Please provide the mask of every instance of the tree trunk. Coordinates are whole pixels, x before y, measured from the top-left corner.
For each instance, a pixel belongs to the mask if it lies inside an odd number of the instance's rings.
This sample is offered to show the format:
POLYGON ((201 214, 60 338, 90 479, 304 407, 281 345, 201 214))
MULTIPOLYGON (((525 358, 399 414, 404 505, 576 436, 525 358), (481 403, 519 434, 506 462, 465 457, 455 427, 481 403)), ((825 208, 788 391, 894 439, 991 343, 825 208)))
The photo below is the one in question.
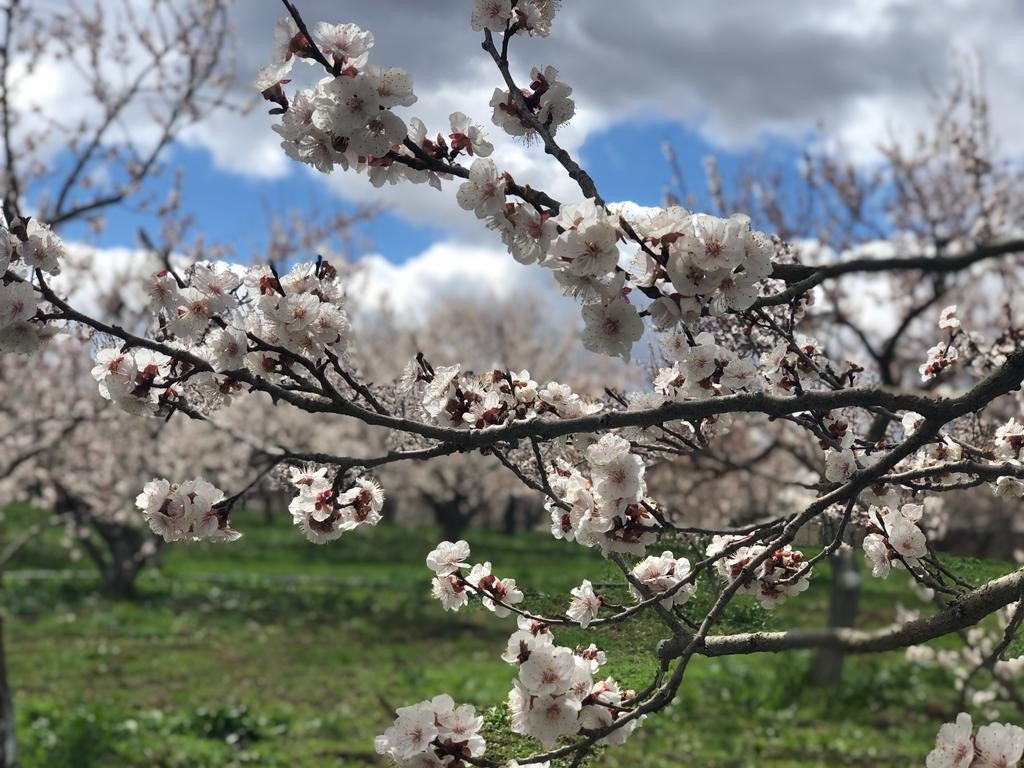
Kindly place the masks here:
POLYGON ((512 535, 518 533, 517 507, 516 498, 510 495, 506 502, 503 517, 503 532, 508 535, 512 535))
POLYGON ((440 526, 443 539, 449 541, 455 541, 459 540, 468 527, 472 515, 467 513, 463 509, 460 498, 450 499, 431 504, 436 523, 440 526))
POLYGON ((7 680, 5 660, 3 617, 0 613, 0 768, 16 768, 17 763, 15 733, 13 698, 7 680))
POLYGON ((104 594, 118 598, 133 597, 135 580, 144 564, 143 553, 143 546, 146 540, 146 533, 132 526, 115 523, 106 523, 93 519, 92 526, 103 542, 108 552, 102 563, 97 563, 102 576, 104 594))
MULTIPOLYGON (((830 557, 832 572, 829 597, 828 628, 852 627, 856 618, 861 580, 854 551, 847 547, 830 557)), ((840 682, 845 653, 841 650, 833 648, 820 648, 814 658, 809 675, 809 683, 814 686, 831 686, 840 682)))

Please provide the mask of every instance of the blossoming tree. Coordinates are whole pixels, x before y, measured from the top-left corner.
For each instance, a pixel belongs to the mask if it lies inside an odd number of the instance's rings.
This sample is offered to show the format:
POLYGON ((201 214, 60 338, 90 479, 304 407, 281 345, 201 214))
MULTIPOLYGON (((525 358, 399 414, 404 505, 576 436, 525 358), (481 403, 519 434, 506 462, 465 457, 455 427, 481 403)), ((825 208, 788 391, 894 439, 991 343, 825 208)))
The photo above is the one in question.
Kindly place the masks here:
MULTIPOLYGON (((409 74, 369 62, 374 35, 351 24, 321 22, 310 28, 288 0, 268 64, 256 85, 273 107, 285 153, 323 173, 364 173, 371 184, 430 184, 494 231, 517 261, 549 271, 562 290, 580 301, 586 350, 627 360, 639 358, 645 333, 659 350, 648 385, 639 392, 597 401, 558 381, 535 381, 525 365, 470 374, 457 361, 414 357, 395 386, 369 385, 353 367, 353 339, 337 269, 323 257, 283 269, 204 262, 156 273, 147 288, 154 324, 138 333, 77 307, 51 283, 63 264, 64 246, 45 222, 17 214, 17 200, 5 200, 10 217, 0 233, 0 347, 12 353, 43 354, 48 340, 69 326, 86 326, 102 336, 93 371, 100 395, 132 415, 210 420, 235 401, 267 396, 276 407, 349 418, 394 436, 392 446, 372 456, 281 447, 270 463, 287 467, 294 494, 289 511, 302 536, 322 545, 380 520, 385 491, 371 473, 389 465, 480 451, 545 500, 554 537, 597 550, 620 570, 633 602, 610 606, 583 573, 561 613, 541 616, 526 597, 529 586, 498 575, 490 562, 474 563, 467 541, 443 541, 425 557, 434 595, 448 611, 478 601, 499 620, 516 620, 506 646, 494 654, 512 667, 508 700, 512 730, 535 740, 536 750, 512 757, 489 755, 476 710, 445 695, 399 709, 394 724, 376 739, 377 750, 402 766, 578 765, 598 745, 622 745, 643 720, 673 702, 696 658, 826 647, 863 654, 905 648, 971 627, 1008 605, 1020 615, 1024 570, 972 585, 945 565, 925 534, 931 508, 943 494, 982 485, 1018 505, 1024 492, 1024 425, 1019 422, 1024 345, 1015 306, 998 300, 1020 280, 1019 212, 1000 190, 977 189, 978 204, 961 212, 981 224, 907 242, 908 252, 804 261, 795 247, 752 227, 748 218, 691 212, 675 204, 652 210, 605 202, 592 178, 558 143, 558 132, 575 114, 572 90, 553 66, 533 67, 521 82, 509 54, 516 39, 552 32, 556 5, 546 0, 473 0, 469 17, 501 81, 490 102, 494 126, 543 148, 577 184, 578 198, 560 201, 505 172, 474 116, 454 112, 447 126, 429 126, 400 112, 417 101, 409 74), (737 426, 779 429, 801 440, 819 470, 801 507, 773 510, 742 526, 700 527, 689 524, 685 499, 651 494, 646 471, 662 455, 714 453, 737 426), (816 297, 866 275, 988 283, 1003 311, 997 329, 970 329, 973 308, 925 306, 932 338, 915 383, 891 377, 877 356, 859 365, 817 337, 816 297), (843 628, 721 633, 723 614, 734 603, 752 598, 769 610, 806 590, 820 560, 854 544, 862 548, 877 579, 902 570, 944 598, 935 612, 872 632, 843 628), (605 671, 617 662, 595 646, 572 648, 557 643, 559 630, 627 621, 651 613, 664 629, 645 649, 657 658, 657 672, 642 690, 627 690, 605 671), (832 519, 835 531, 820 552, 808 557, 792 546, 800 531, 832 519), (311 64, 320 76, 305 88, 293 83, 298 60, 311 64), (693 597, 700 583, 716 583, 715 600, 697 611, 693 597), (692 561, 678 552, 697 543, 701 554, 692 561)), ((225 491, 204 477, 178 477, 147 482, 136 502, 153 531, 168 541, 234 541, 231 510, 257 476, 225 491)), ((966 712, 940 729, 928 766, 1016 765, 1024 752, 1024 729, 997 722, 974 730, 966 712)), ((1004 652, 1021 622, 1008 619, 997 652, 1004 652)))

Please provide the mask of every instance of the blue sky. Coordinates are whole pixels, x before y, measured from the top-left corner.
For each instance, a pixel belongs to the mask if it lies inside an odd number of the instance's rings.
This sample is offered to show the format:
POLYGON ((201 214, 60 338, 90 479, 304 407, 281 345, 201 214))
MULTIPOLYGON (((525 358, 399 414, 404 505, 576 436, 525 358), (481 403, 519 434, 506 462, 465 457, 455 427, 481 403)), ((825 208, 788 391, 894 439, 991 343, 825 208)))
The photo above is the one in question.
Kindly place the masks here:
MULTIPOLYGON (((674 147, 683 173, 686 193, 695 197, 698 208, 708 205, 702 158, 715 153, 727 183, 744 168, 770 168, 784 174, 787 186, 798 185, 797 164, 801 147, 791 140, 767 137, 741 152, 717 149, 693 130, 677 122, 629 120, 590 135, 577 154, 608 200, 629 200, 648 207, 661 204, 665 189, 672 187, 672 175, 661 148, 666 141, 674 147)), ((339 210, 354 212, 357 204, 336 195, 328 186, 298 163, 290 163, 287 173, 275 179, 237 173, 218 167, 208 149, 175 143, 166 155, 164 174, 148 179, 139 196, 161 199, 173 168, 182 170, 182 211, 195 219, 194 229, 212 242, 232 244, 238 258, 246 260, 266 247, 267 237, 265 219, 292 210, 308 216, 339 210)), ((371 250, 398 264, 415 256, 446 235, 444 226, 429 226, 384 208, 372 219, 358 226, 352 246, 356 254, 371 250)), ((121 205, 108 211, 103 232, 94 235, 83 223, 73 223, 65 229, 66 236, 101 247, 135 246, 139 227, 155 229, 156 217, 121 205)))

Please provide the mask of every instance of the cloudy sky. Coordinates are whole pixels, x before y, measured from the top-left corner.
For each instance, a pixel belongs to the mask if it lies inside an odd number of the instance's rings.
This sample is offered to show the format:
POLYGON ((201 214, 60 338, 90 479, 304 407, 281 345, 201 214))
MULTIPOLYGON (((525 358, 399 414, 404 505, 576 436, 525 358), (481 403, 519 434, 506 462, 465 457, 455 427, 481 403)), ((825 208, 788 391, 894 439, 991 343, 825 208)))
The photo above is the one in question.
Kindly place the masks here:
MULTIPOLYGON (((997 134, 1006 153, 1024 153, 1024 48, 1018 44, 1024 25, 1024 4, 1016 0, 849 0, 845 2, 736 0, 638 1, 627 5, 618 0, 566 0, 549 39, 517 38, 512 47, 513 72, 522 82, 531 65, 554 65, 573 88, 578 114, 558 138, 591 171, 605 199, 657 204, 670 177, 660 148, 667 140, 677 149, 689 191, 701 195, 701 158, 710 152, 720 156, 725 173, 750 163, 792 172, 800 148, 813 139, 819 123, 862 164, 874 161, 876 144, 889 132, 906 137, 927 122, 928 88, 946 82, 955 54, 977 55, 983 66, 997 134)), ((171 148, 167 161, 184 169, 184 204, 211 239, 233 242, 241 259, 263 246, 264 228, 253 224, 270 211, 349 209, 360 203, 381 203, 387 211, 360 231, 363 247, 388 281, 422 281, 431 273, 447 271, 452 280, 487 281, 499 289, 534 278, 501 252, 498 238, 455 204, 453 190, 439 193, 422 185, 373 189, 363 177, 339 172, 324 177, 292 162, 280 151, 266 111, 260 106, 247 115, 218 114, 193 129, 171 148)), ((469 24, 470 0, 298 0, 306 21, 355 22, 376 35, 370 63, 402 67, 411 72, 420 101, 400 114, 423 118, 430 132, 447 131, 447 114, 458 109, 489 125, 488 99, 500 80, 469 24)), ((235 0, 232 44, 242 94, 266 59, 281 4, 272 0, 235 0)), ((563 173, 536 148, 512 141, 493 127, 496 163, 517 178, 567 200, 578 194, 563 173)), ((44 108, 68 110, 73 75, 52 66, 32 85, 44 108)), ((139 217, 116 212, 95 242, 104 247, 133 245, 139 217)), ((69 235, 88 240, 84 230, 69 235)))

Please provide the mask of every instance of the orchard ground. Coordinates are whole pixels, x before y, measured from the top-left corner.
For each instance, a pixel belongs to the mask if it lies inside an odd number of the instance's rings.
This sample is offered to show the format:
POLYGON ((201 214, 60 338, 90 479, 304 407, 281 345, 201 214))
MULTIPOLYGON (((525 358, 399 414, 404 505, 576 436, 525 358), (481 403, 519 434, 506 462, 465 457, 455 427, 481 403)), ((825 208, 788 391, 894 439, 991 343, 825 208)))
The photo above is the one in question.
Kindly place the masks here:
MULTIPOLYGON (((392 723, 393 709, 443 692, 483 709, 499 704, 488 716, 488 757, 499 758, 513 745, 495 733, 515 671, 498 658, 515 623, 475 608, 448 615, 429 596, 430 573, 422 561, 437 539, 435 531, 379 526, 320 548, 308 543, 284 522, 268 526, 259 515, 240 512, 231 519, 246 535, 235 545, 167 545, 162 568, 143 573, 136 600, 114 601, 99 596, 91 573, 70 568, 54 529, 21 552, 2 581, 9 674, 15 695, 23 768, 78 768, 134 766, 382 766, 371 739, 392 723)), ((603 766, 651 766, 901 766, 921 764, 955 701, 949 673, 907 663, 902 653, 849 658, 841 685, 828 691, 805 686, 810 653, 695 659, 681 693, 666 712, 651 717, 633 737, 636 749, 610 750, 598 762, 603 766)), ((586 550, 539 533, 512 537, 470 531, 474 562, 490 560, 497 574, 517 578, 532 609, 564 611, 570 589, 589 577, 596 585, 613 580, 612 566, 586 550)), ((637 689, 646 685, 654 666, 649 650, 664 630, 647 619, 592 632, 556 631, 560 645, 595 642, 609 654, 606 673, 637 689)), ((827 569, 818 565, 809 591, 771 616, 748 598, 735 601, 719 631, 803 625, 826 615, 827 569)), ((865 576, 859 624, 866 627, 889 623, 896 604, 927 608, 898 571, 885 582, 865 576)), ((1005 572, 1006 564, 955 560, 961 573, 978 580, 1005 572)), ((13 507, 4 520, 9 531, 41 513, 13 507)), ((606 592, 611 600, 626 600, 620 586, 606 592)), ((712 597, 705 583, 695 600, 705 603, 712 597)))

